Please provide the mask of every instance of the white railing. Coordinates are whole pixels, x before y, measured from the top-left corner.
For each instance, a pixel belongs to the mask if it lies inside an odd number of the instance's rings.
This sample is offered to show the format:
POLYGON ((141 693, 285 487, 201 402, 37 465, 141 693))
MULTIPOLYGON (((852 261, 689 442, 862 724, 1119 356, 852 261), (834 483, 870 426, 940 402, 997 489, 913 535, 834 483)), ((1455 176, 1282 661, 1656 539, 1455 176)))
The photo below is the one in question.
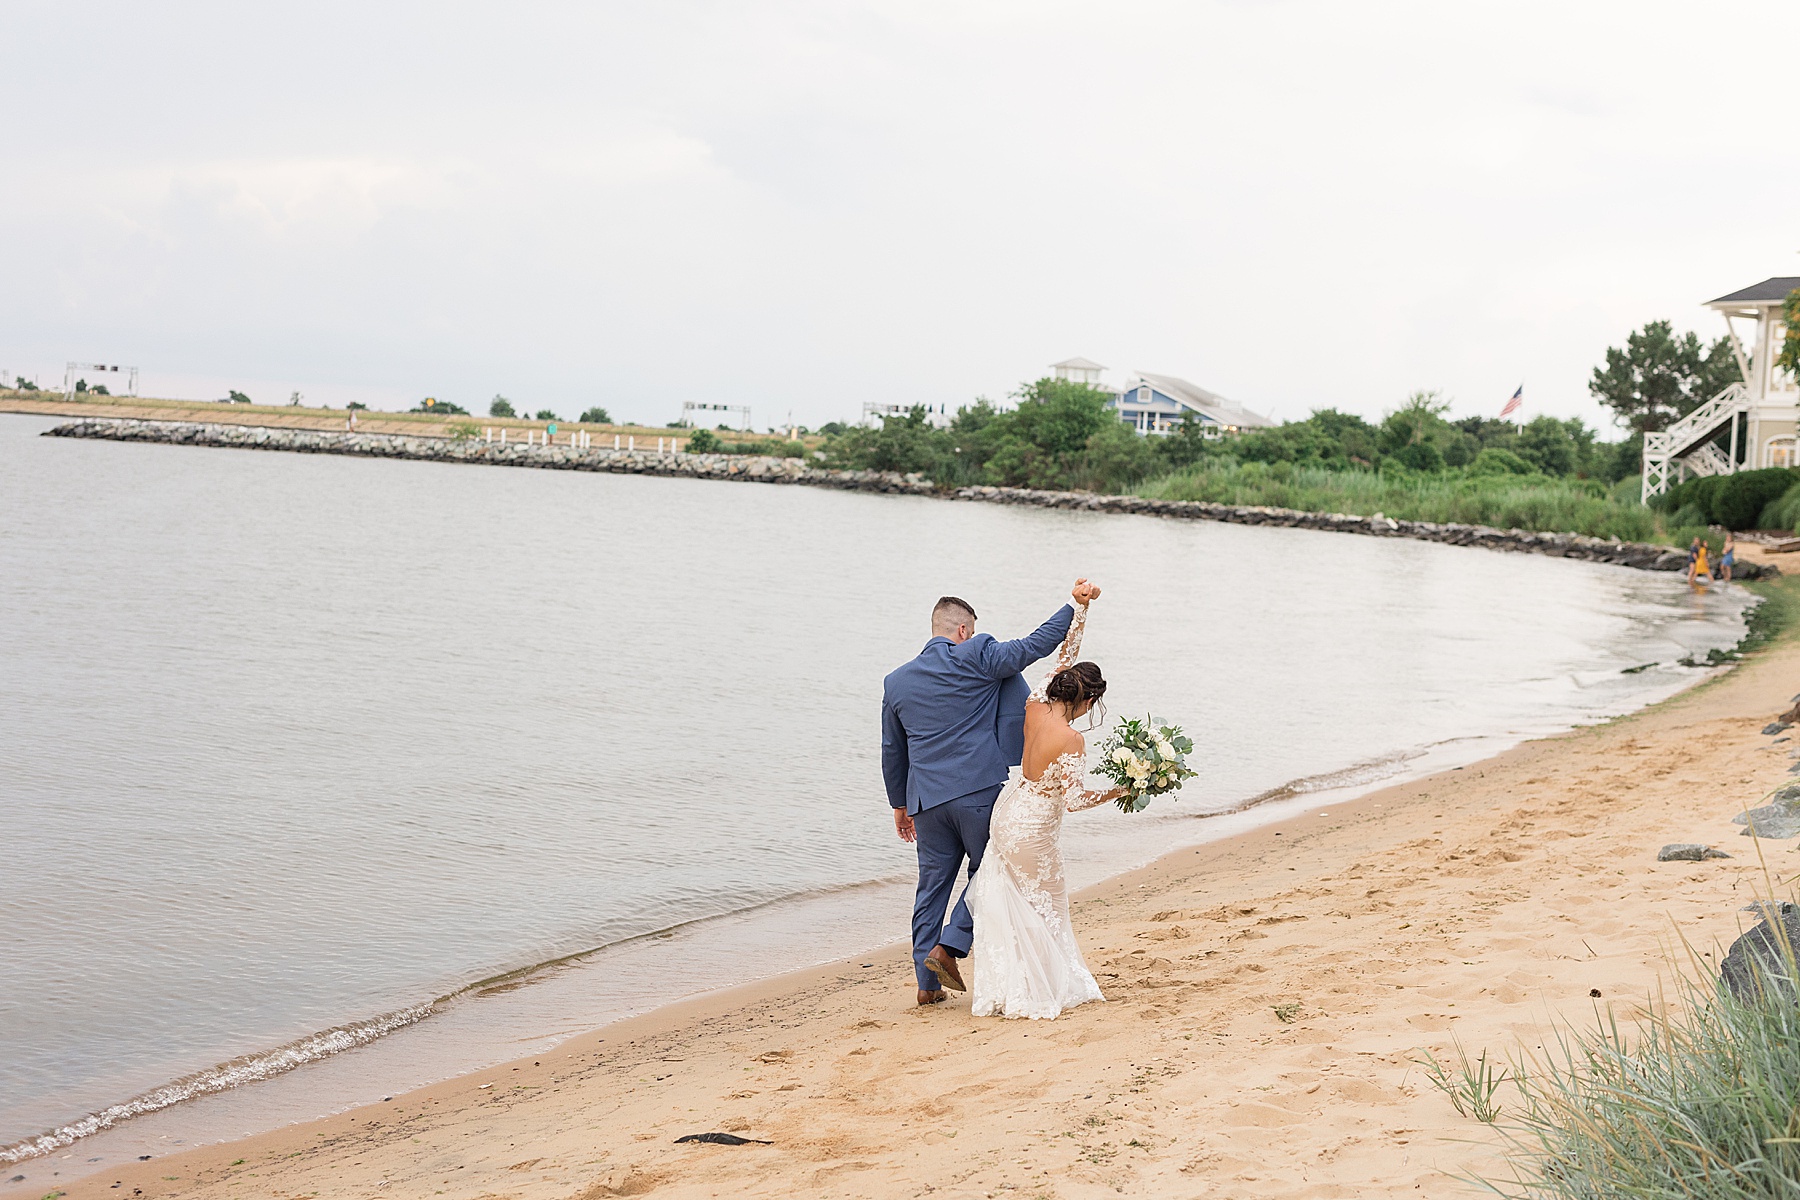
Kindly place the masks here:
MULTIPOLYGON (((486 443, 500 445, 521 444, 529 448, 569 447, 575 449, 607 449, 634 452, 649 451, 653 439, 649 436, 611 434, 610 442, 603 436, 597 437, 589 431, 574 430, 564 434, 553 435, 533 429, 524 430, 525 440, 521 443, 515 439, 509 443, 509 434, 517 434, 519 430, 502 427, 483 427, 482 440, 486 443), (641 439, 644 444, 641 448, 637 444, 641 439)), ((673 436, 654 438, 655 454, 680 453, 684 441, 673 436)))
POLYGON ((1721 475, 1734 473, 1735 465, 1730 459, 1714 442, 1708 441, 1683 460, 1687 467, 1702 476, 1721 475))
POLYGON ((1748 390, 1742 382, 1735 382, 1664 430, 1645 434, 1641 497, 1645 501, 1668 490, 1671 470, 1683 475, 1688 468, 1702 476, 1734 473, 1739 467, 1712 442, 1720 430, 1748 408, 1748 390))
POLYGON ((1743 382, 1735 382, 1682 418, 1668 427, 1664 432, 1669 438, 1669 450, 1681 458, 1681 451, 1696 441, 1709 441, 1717 433, 1717 428, 1746 407, 1747 390, 1743 382))

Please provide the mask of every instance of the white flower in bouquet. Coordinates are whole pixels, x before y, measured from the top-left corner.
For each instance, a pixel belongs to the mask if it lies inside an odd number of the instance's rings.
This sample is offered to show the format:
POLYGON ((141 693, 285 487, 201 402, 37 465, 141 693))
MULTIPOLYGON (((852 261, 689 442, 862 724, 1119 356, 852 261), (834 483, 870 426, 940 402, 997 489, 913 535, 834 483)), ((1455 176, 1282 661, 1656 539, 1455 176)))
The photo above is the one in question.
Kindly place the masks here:
POLYGON ((1124 812, 1133 812, 1145 809, 1152 797, 1178 790, 1184 781, 1197 773, 1186 766, 1186 755, 1193 751, 1193 743, 1180 729, 1154 718, 1124 718, 1114 727, 1104 745, 1100 772, 1131 794, 1116 801, 1124 812))

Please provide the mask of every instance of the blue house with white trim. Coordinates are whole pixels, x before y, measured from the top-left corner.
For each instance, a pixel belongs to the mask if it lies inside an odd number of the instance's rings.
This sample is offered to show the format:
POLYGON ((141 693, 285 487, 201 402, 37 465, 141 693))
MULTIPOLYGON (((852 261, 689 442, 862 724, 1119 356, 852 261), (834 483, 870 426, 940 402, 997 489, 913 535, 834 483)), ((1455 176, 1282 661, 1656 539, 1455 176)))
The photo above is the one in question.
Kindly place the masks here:
POLYGON ((1091 360, 1076 358, 1052 365, 1056 378, 1082 383, 1111 395, 1107 405, 1118 413, 1121 419, 1143 435, 1165 435, 1186 419, 1198 420, 1207 436, 1222 436, 1244 430, 1271 427, 1275 422, 1177 377, 1138 372, 1123 389, 1099 382, 1099 375, 1105 368, 1091 360))

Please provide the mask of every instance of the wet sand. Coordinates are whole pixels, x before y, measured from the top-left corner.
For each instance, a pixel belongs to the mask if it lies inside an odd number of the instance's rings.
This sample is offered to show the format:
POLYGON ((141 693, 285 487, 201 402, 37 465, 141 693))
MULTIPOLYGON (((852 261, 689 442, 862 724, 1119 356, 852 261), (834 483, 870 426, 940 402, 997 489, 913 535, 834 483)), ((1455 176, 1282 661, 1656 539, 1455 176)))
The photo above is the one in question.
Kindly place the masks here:
POLYGON ((916 1009, 902 947, 671 1007, 573 1040, 556 1050, 312 1123, 64 1183, 81 1149, 15 1168, 72 1196, 456 1197, 465 1200, 591 1200, 616 1195, 776 1197, 1429 1196, 1462 1192, 1453 1176, 1503 1171, 1497 1133, 1458 1114, 1415 1065, 1422 1051, 1536 1048, 1558 1020, 1589 1025, 1604 1005, 1625 1016, 1669 978, 1678 931, 1715 962, 1766 883, 1758 846, 1778 881, 1800 866, 1792 842, 1743 839, 1730 817, 1788 779, 1792 742, 1759 733, 1800 687, 1800 644, 1791 635, 1737 669, 1646 711, 1159 861, 1081 894, 1074 909, 1083 946, 1109 1000, 1046 1023, 971 1018, 965 998, 916 1009), (1726 861, 1656 863, 1661 844, 1709 841, 1736 856, 1726 861), (677 1144, 676 1137, 713 1130, 771 1141, 770 1145, 677 1144))

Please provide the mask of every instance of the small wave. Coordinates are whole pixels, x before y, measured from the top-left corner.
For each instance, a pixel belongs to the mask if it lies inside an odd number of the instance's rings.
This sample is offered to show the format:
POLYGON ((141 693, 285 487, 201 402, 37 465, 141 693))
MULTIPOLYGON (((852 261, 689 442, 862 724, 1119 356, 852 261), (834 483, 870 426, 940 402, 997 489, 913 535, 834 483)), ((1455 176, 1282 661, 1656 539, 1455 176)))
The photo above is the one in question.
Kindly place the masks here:
POLYGON ((899 875, 806 888, 691 918, 476 980, 432 1001, 318 1032, 273 1050, 246 1055, 190 1075, 94 1113, 49 1132, 0 1147, 0 1164, 12 1164, 54 1151, 127 1120, 190 1100, 274 1077, 304 1065, 367 1044, 431 1016, 448 1004, 512 991, 547 977, 550 973, 606 951, 637 942, 671 937, 692 927, 808 899, 902 882, 908 877, 899 875))
POLYGON ((1375 783, 1402 773, 1408 763, 1424 756, 1428 750, 1417 748, 1396 752, 1333 771, 1295 779, 1226 808, 1211 811, 1200 815, 1207 818, 1236 814, 1269 803, 1306 795, 1375 783))
POLYGON ((365 1021, 348 1024, 315 1033, 268 1052, 244 1056, 195 1073, 89 1115, 54 1130, 0 1147, 0 1163, 15 1163, 57 1150, 133 1117, 145 1115, 200 1096, 225 1091, 247 1083, 268 1079, 322 1058, 372 1042, 396 1030, 423 1020, 436 1010, 436 1001, 383 1014, 365 1021))

